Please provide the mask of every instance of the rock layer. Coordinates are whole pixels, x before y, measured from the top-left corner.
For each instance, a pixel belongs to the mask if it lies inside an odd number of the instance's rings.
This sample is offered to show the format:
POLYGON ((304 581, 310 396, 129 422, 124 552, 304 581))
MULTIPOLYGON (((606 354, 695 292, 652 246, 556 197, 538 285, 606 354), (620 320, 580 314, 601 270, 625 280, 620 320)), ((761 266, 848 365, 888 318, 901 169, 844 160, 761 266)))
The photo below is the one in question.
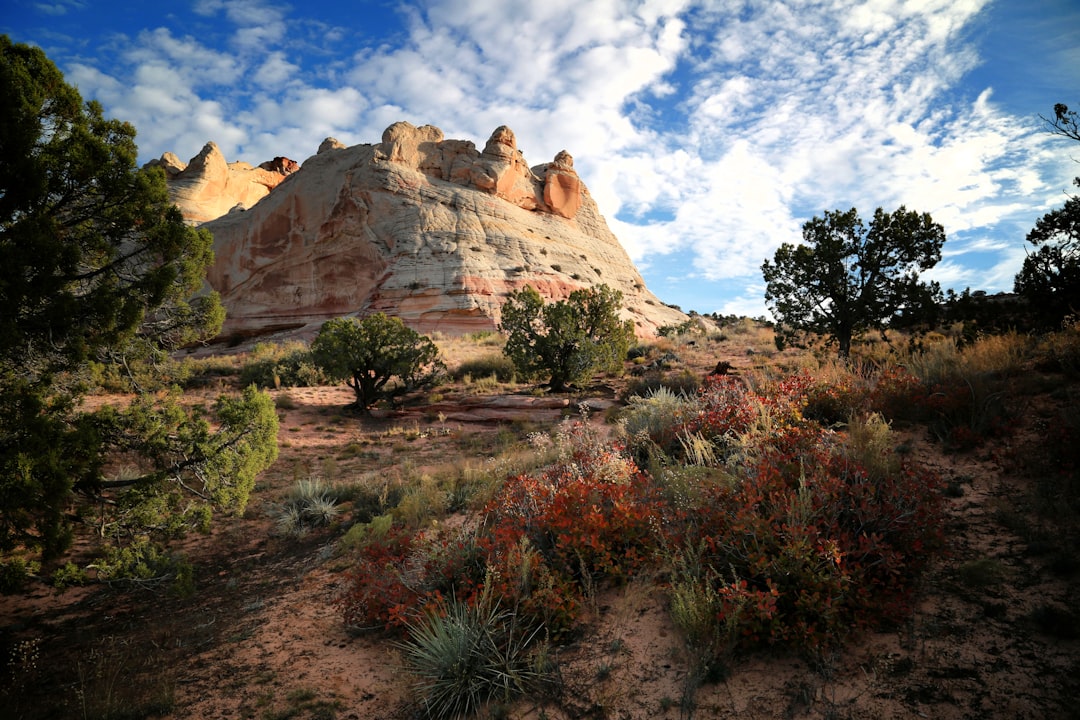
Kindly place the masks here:
MULTIPOLYGON (((654 297, 606 223, 564 150, 550 163, 528 167, 509 128, 497 128, 481 153, 471 141, 445 139, 439 128, 396 123, 385 130, 380 144, 346 147, 329 137, 312 157, 249 210, 225 213, 202 226, 214 233, 216 259, 207 279, 220 294, 227 310, 225 333, 253 334, 270 327, 314 327, 331 317, 382 311, 398 317, 420 332, 462 333, 497 329, 507 293, 530 284, 549 299, 563 299, 576 289, 604 283, 624 294, 624 316, 633 320, 640 336, 653 334, 659 325, 679 323, 686 317, 654 297)), ((200 201, 193 210, 184 204, 190 187, 174 183, 182 173, 172 173, 169 186, 182 210, 194 221, 207 213, 209 202, 200 201)))

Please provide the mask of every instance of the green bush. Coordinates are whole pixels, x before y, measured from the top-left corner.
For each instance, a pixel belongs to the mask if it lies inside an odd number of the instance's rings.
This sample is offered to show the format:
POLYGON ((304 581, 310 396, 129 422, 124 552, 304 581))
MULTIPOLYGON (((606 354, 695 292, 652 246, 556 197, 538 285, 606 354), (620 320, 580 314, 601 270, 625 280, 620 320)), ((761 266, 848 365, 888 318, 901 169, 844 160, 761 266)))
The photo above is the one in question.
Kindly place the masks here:
POLYGON ((330 320, 324 323, 312 344, 312 355, 317 366, 333 381, 343 381, 356 393, 354 407, 367 415, 374 403, 401 392, 432 384, 441 378, 445 372, 438 348, 432 340, 408 327, 398 318, 376 313, 360 319, 343 317, 330 320), (397 388, 387 384, 394 379, 398 384, 397 388))
POLYGON ((619 319, 622 293, 600 284, 594 288, 574 290, 566 300, 549 303, 530 285, 511 293, 502 309, 502 322, 500 329, 507 334, 507 341, 503 351, 523 377, 548 376, 551 389, 556 392, 565 391, 568 385, 586 380, 597 371, 620 372, 634 334, 632 321, 619 319))
POLYGON ((153 588, 168 587, 180 595, 189 595, 194 592, 194 568, 186 559, 168 553, 159 545, 144 538, 139 538, 127 546, 113 546, 106 548, 105 557, 89 567, 97 570, 99 579, 112 584, 153 588))
POLYGON ((85 585, 89 580, 86 572, 73 563, 69 562, 53 571, 52 580, 53 587, 57 590, 63 590, 69 587, 85 585))
POLYGON ((0 561, 0 594, 14 594, 23 590, 26 585, 40 570, 40 563, 21 557, 10 557, 0 561))
POLYGON ((245 387, 253 384, 262 388, 299 387, 313 387, 327 384, 328 380, 313 360, 310 350, 301 343, 294 342, 282 345, 261 343, 256 346, 248 363, 240 370, 240 384, 245 387))
POLYGON ((393 526, 394 518, 390 515, 380 515, 372 518, 370 522, 361 522, 350 527, 339 543, 340 549, 346 552, 350 552, 362 549, 372 542, 381 540, 387 536, 393 526))

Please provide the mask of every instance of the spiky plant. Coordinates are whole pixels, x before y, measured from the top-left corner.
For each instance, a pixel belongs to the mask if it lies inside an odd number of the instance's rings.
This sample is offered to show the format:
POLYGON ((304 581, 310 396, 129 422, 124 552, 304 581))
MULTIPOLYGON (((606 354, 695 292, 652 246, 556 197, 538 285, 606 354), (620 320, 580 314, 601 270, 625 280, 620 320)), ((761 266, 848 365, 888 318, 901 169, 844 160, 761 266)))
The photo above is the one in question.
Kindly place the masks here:
POLYGON ((427 715, 436 719, 473 715, 488 701, 504 701, 526 692, 541 679, 542 671, 532 660, 529 648, 538 631, 525 635, 515 625, 513 615, 484 600, 473 606, 453 599, 428 612, 408 627, 408 639, 400 644, 407 668, 415 679, 415 690, 427 715))
POLYGON ((331 524, 341 510, 337 505, 337 498, 332 490, 323 485, 322 480, 318 478, 300 479, 283 502, 276 508, 275 513, 279 530, 282 534, 300 536, 314 528, 331 524))

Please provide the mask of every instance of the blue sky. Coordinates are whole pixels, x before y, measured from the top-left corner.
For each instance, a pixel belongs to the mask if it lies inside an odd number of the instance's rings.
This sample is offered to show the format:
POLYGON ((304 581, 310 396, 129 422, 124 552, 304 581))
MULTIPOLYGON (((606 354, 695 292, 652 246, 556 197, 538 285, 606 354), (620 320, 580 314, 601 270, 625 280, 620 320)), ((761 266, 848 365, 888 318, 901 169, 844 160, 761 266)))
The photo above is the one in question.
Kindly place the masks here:
POLYGON ((530 164, 546 162, 566 148, 612 228, 641 270, 648 284, 664 301, 703 312, 765 315, 760 265, 782 242, 798 242, 802 223, 826 210, 857 207, 866 221, 877 206, 929 212, 947 231, 943 261, 929 274, 949 289, 1010 290, 1025 253, 1024 237, 1039 216, 1064 202, 1080 147, 1047 134, 1037 115, 1050 115, 1057 101, 1080 107, 1080 4, 1072 0, 542 0, 400 0, 392 2, 209 0, 170 3, 6 0, 0 14, 0 34, 42 47, 87 98, 101 101, 109 115, 135 124, 143 162, 170 150, 186 161, 213 139, 229 159, 258 163, 280 154, 303 162, 328 135, 348 144, 378 142, 385 127, 398 120, 437 125, 449 136, 483 144, 496 126, 509 125, 530 164))

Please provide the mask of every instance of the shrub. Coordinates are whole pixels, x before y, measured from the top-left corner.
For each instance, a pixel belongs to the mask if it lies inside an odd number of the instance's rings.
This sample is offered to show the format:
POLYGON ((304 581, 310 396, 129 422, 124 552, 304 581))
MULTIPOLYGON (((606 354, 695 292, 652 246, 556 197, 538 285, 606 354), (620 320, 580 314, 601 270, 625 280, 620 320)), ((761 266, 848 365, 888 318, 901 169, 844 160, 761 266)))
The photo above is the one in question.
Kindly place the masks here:
POLYGON ((740 632, 738 613, 726 612, 716 570, 706 564, 707 548, 703 541, 698 544, 679 549, 664 558, 671 572, 671 580, 668 592, 671 619, 682 635, 690 656, 691 667, 688 682, 690 687, 696 686, 708 677, 722 674, 726 663, 739 642, 740 632))
POLYGON ((1080 513, 1080 405, 1075 396, 1069 396, 1052 418, 1036 420, 1035 441, 1014 448, 1010 454, 1012 461, 1017 464, 1026 475, 1035 479, 1036 494, 1042 509, 1052 515, 1067 515, 1071 513, 1080 513))
POLYGON ((848 424, 847 431, 846 456, 856 464, 864 469, 872 480, 886 479, 897 475, 902 469, 899 457, 894 452, 895 444, 889 424, 880 414, 874 413, 870 415, 855 418, 848 424))
POLYGON ((666 451, 672 448, 677 439, 679 429, 690 414, 694 412, 695 406, 692 400, 665 387, 661 386, 644 396, 634 396, 629 399, 629 405, 621 414, 621 423, 623 430, 632 446, 638 446, 643 440, 647 440, 666 451))
POLYGON ((474 715, 487 701, 505 702, 536 687, 545 672, 530 657, 529 648, 537 633, 522 634, 511 612, 503 610, 489 600, 471 604, 454 599, 442 602, 425 613, 422 618, 408 625, 408 639, 400 644, 407 668, 412 675, 424 709, 429 717, 444 718, 474 715))
POLYGON ((884 368, 873 382, 869 400, 869 409, 880 413, 888 420, 916 421, 922 419, 925 413, 918 400, 924 395, 922 382, 904 367, 897 365, 889 365, 884 368))
POLYGON ((453 593, 459 584, 464 590, 479 587, 482 581, 482 565, 474 535, 462 530, 443 530, 436 528, 416 532, 394 525, 381 535, 372 532, 357 554, 355 567, 347 574, 348 587, 337 601, 347 627, 355 631, 402 628, 422 616, 426 608, 453 593))
POLYGON ((89 580, 86 572, 73 563, 69 561, 54 571, 52 575, 52 582, 53 586, 56 590, 61 591, 70 587, 85 585, 89 580))
POLYGON ((360 551, 373 541, 379 541, 386 537, 393 526, 393 517, 389 515, 380 515, 372 518, 370 522, 360 522, 353 525, 339 541, 339 549, 345 552, 360 551))
POLYGON ((796 439, 797 457, 792 457, 789 438, 781 438, 739 484, 712 487, 707 502, 697 509, 685 542, 706 544, 710 551, 705 561, 713 568, 729 567, 731 576, 709 580, 728 604, 724 616, 737 611, 740 646, 778 643, 806 650, 835 644, 853 627, 870 627, 900 618, 908 607, 911 579, 923 566, 928 551, 939 543, 936 484, 931 477, 909 472, 874 482, 865 471, 846 459, 821 450, 808 453, 796 439))
POLYGON ((0 594, 14 594, 22 591, 25 586, 40 570, 40 563, 36 561, 17 556, 0 559, 0 594))
POLYGON ((501 330, 508 335, 504 353, 524 377, 532 377, 542 373, 549 375, 551 389, 561 393, 568 384, 582 381, 597 371, 620 371, 634 333, 632 321, 618 319, 622 294, 601 284, 593 288, 576 290, 565 300, 546 304, 538 292, 529 286, 511 293, 503 307, 501 330))
POLYGON ((355 407, 366 414, 375 402, 392 394, 387 388, 387 383, 395 377, 402 384, 400 389, 408 390, 433 382, 445 368, 438 356, 439 352, 433 341, 409 328, 398 318, 388 317, 381 312, 362 318, 335 318, 324 323, 312 344, 312 356, 317 366, 332 380, 345 382, 356 394, 355 407))
POLYGON ((828 426, 844 424, 853 415, 865 407, 867 403, 869 392, 866 382, 860 377, 849 371, 842 371, 835 368, 825 377, 820 373, 816 374, 806 391, 806 404, 802 414, 807 418, 828 426))
POLYGON ((393 516, 408 528, 418 528, 427 523, 430 519, 442 516, 448 507, 450 499, 449 495, 439 484, 435 479, 428 475, 423 475, 414 482, 405 487, 397 505, 392 511, 393 516))
POLYGON ((1043 367, 1065 373, 1071 376, 1080 375, 1080 317, 1072 315, 1065 319, 1060 331, 1049 333, 1041 339, 1036 350, 1036 358, 1043 367))
POLYGON ((168 553, 160 546, 144 538, 139 538, 125 546, 109 546, 103 558, 89 567, 97 570, 98 578, 111 584, 150 588, 166 586, 179 595, 189 595, 194 592, 194 568, 186 559, 168 553))
POLYGON ((681 500, 690 504, 668 526, 667 547, 708 548, 695 565, 725 572, 696 572, 704 587, 689 587, 686 572, 674 590, 682 625, 691 625, 703 605, 719 608, 715 624, 698 622, 690 637, 708 636, 712 647, 724 648, 731 627, 736 628, 737 646, 747 648, 766 643, 812 649, 838 642, 853 627, 872 626, 899 618, 909 605, 910 581, 940 542, 941 501, 936 477, 905 466, 892 452, 888 425, 880 415, 853 419, 847 444, 801 414, 816 384, 811 375, 799 374, 776 379, 758 378, 749 384, 734 378, 710 378, 697 400, 697 410, 680 431, 680 437, 712 438, 714 447, 727 451, 727 475, 718 482, 698 482, 681 500))
POLYGON ((626 401, 635 396, 645 397, 655 390, 662 387, 687 397, 693 397, 700 390, 701 380, 698 375, 685 369, 677 372, 665 373, 653 371, 631 379, 621 394, 621 398, 626 401))
POLYGON ((240 384, 245 387, 252 384, 262 388, 301 387, 311 387, 327 384, 327 378, 317 366, 308 347, 298 342, 282 344, 260 343, 253 350, 251 358, 240 371, 240 384))
POLYGON ((505 607, 513 607, 523 626, 532 630, 542 626, 552 639, 566 635, 572 628, 587 595, 603 577, 624 579, 649 559, 662 504, 656 486, 616 449, 602 443, 584 423, 574 422, 564 429, 557 443, 566 449, 566 457, 538 476, 523 474, 509 479, 484 510, 482 531, 430 529, 412 533, 400 526, 362 548, 340 604, 347 624, 357 628, 401 627, 433 603, 454 591, 465 602, 477 602, 481 587, 488 587, 505 607))
POLYGON ((1011 426, 1011 414, 1005 402, 1006 378, 1019 372, 1030 351, 1030 345, 1026 338, 1015 333, 982 337, 961 349, 951 342, 943 341, 932 344, 910 354, 904 361, 912 375, 921 381, 921 386, 910 388, 908 401, 916 419, 927 421, 931 432, 949 448, 963 450, 978 446, 988 438, 1008 434, 1011 426))

